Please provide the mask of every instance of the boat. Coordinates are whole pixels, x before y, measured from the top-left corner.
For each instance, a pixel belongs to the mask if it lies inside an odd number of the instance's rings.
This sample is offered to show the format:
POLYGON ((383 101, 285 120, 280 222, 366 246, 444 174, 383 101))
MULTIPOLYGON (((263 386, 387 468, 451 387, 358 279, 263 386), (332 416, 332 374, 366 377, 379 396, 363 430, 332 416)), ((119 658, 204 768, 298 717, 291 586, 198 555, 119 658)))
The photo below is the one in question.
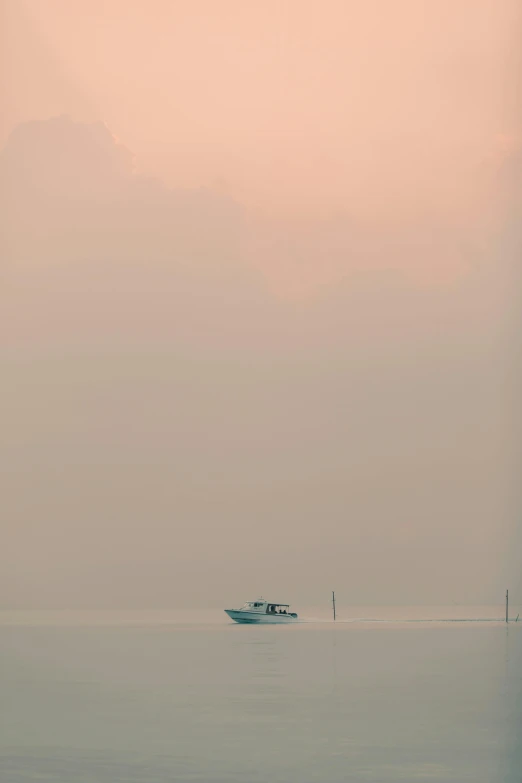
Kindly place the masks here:
POLYGON ((224 609, 225 613, 233 620, 238 623, 247 624, 286 624, 298 621, 298 614, 289 611, 290 605, 276 602, 267 601, 262 598, 260 598, 255 601, 247 602, 239 609, 224 609))

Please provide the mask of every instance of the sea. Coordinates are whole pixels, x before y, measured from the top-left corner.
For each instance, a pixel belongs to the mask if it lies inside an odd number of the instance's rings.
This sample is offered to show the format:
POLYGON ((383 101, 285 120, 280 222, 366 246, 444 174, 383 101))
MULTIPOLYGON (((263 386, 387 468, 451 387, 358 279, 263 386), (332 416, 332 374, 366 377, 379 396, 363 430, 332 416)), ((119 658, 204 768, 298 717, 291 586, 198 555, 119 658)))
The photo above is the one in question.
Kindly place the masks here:
POLYGON ((317 783, 417 781, 488 783, 520 783, 522 779, 522 620, 514 622, 519 609, 511 608, 512 622, 503 621, 503 607, 338 607, 337 622, 331 620, 328 607, 302 610, 298 624, 279 626, 234 625, 220 609, 204 611, 82 612, 0 612, 0 780, 4 783, 161 783, 317 783))

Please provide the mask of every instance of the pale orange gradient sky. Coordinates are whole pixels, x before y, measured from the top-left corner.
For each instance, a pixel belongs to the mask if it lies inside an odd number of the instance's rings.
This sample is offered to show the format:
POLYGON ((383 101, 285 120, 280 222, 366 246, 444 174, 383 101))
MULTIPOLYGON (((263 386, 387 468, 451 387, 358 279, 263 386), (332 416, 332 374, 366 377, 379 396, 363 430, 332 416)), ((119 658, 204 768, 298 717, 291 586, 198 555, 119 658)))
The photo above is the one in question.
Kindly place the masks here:
POLYGON ((241 0, 109 0, 4 0, 7 34, 2 139, 18 121, 65 112, 80 120, 103 118, 136 154, 140 170, 163 177, 170 185, 196 186, 220 183, 241 200, 268 213, 322 214, 341 209, 358 215, 394 217, 424 209, 463 209, 484 184, 485 170, 499 153, 499 138, 515 134, 520 6, 517 0, 440 0, 434 3, 411 0, 352 2, 345 0, 269 0, 260 3, 241 0))
MULTIPOLYGON (((312 265, 303 261, 302 238, 318 220, 317 236, 309 245, 323 241, 325 221, 363 222, 369 233, 417 231, 438 222, 437 233, 495 230, 499 202, 497 172, 514 147, 520 146, 518 45, 521 13, 518 0, 463 0, 372 2, 273 0, 261 3, 238 0, 153 0, 149 3, 130 0, 4 0, 3 141, 18 122, 67 112, 76 120, 104 120, 134 153, 138 172, 159 177, 172 187, 214 186, 238 199, 250 212, 249 252, 271 280, 272 289, 280 295, 299 297, 346 275, 346 240, 340 239, 341 251, 312 265)), ((420 280, 446 283, 467 270, 454 238, 452 249, 425 247, 422 265, 401 252, 400 264, 420 280)), ((375 265, 375 250, 365 248, 363 265, 375 265)))
POLYGON ((0 336, 2 391, 0 596, 7 606, 162 606, 230 602, 273 590, 283 598, 311 603, 334 586, 348 603, 413 600, 435 602, 497 602, 508 584, 520 596, 522 543, 520 479, 520 235, 522 195, 520 100, 521 5, 517 0, 385 0, 379 2, 250 0, 2 0, 0 164, 0 336), (135 158, 116 145, 108 127, 135 158), (244 558, 244 540, 257 555, 244 558))

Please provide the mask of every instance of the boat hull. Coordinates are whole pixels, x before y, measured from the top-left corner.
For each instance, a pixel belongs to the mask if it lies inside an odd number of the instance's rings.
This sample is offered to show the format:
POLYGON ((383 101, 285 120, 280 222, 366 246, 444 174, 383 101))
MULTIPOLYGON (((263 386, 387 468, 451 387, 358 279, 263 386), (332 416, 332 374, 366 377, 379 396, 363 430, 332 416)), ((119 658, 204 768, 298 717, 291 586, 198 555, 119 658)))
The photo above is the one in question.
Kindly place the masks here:
POLYGON ((287 614, 276 614, 261 612, 252 612, 241 610, 224 610, 229 617, 236 622, 242 624, 284 624, 295 623, 298 619, 297 615, 287 614))

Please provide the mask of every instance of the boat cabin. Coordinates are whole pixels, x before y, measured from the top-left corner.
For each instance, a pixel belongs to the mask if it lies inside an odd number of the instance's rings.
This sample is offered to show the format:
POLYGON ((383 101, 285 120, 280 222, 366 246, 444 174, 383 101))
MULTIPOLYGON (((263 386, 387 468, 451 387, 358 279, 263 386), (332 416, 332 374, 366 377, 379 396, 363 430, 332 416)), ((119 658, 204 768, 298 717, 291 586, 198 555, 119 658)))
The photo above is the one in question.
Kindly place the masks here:
POLYGON ((247 602, 241 607, 241 611, 245 611, 270 614, 291 614, 289 611, 289 605, 280 603, 268 602, 261 598, 253 602, 247 602))

